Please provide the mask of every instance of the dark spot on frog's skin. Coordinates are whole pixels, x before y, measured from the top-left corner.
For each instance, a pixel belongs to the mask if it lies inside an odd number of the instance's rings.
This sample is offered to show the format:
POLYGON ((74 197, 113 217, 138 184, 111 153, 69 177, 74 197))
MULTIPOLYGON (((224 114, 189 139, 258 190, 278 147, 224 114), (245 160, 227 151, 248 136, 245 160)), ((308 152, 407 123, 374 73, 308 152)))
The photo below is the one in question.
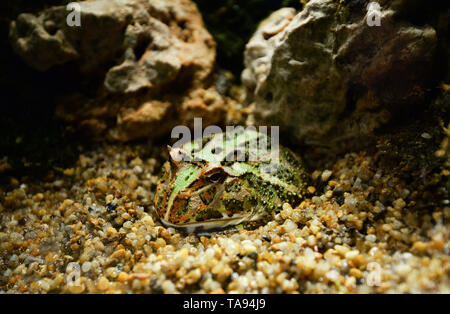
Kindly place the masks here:
POLYGON ((231 152, 226 156, 225 160, 228 161, 234 161, 235 159, 235 152, 233 152, 235 151, 231 152))
POLYGON ((265 141, 263 140, 268 140, 268 138, 264 136, 260 135, 257 139, 258 144, 259 143, 265 141))
POLYGON ((244 202, 242 200, 232 199, 224 199, 222 200, 224 207, 225 207, 227 212, 232 214, 237 212, 241 211, 244 206, 244 202))
POLYGON ((108 212, 110 212, 114 210, 118 207, 118 204, 114 203, 108 203, 106 206, 108 212))
POLYGON ((212 148, 211 152, 214 154, 218 154, 222 153, 223 149, 220 147, 216 147, 212 148))
POLYGON ((288 182, 292 182, 294 178, 294 174, 292 172, 287 169, 280 166, 279 166, 276 171, 273 175, 283 181, 288 182))
POLYGON ((239 191, 241 188, 242 184, 240 182, 236 181, 231 184, 225 186, 226 192, 239 192, 239 191))

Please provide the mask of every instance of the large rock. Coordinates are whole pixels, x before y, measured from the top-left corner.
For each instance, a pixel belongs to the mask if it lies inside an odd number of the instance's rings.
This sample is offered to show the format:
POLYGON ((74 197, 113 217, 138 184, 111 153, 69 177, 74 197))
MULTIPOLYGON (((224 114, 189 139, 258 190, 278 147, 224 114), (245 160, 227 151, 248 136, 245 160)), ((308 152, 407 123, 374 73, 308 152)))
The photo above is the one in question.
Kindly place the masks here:
POLYGON ((247 45, 245 53, 245 69, 241 77, 247 93, 246 102, 254 107, 255 117, 258 122, 278 125, 296 143, 326 153, 340 153, 369 143, 375 130, 422 104, 430 83, 430 77, 437 38, 435 30, 428 25, 416 26, 396 18, 396 9, 403 1, 378 1, 381 5, 380 26, 369 26, 366 19, 368 1, 348 1, 344 4, 329 0, 311 0, 299 14, 292 9, 285 8, 275 12, 261 24, 247 45))
POLYGON ((201 16, 194 3, 189 0, 166 0, 162 1, 130 0, 96 0, 81 2, 81 26, 67 26, 66 17, 70 13, 65 6, 52 7, 43 11, 39 15, 21 14, 10 26, 10 37, 13 48, 30 66, 40 71, 51 71, 57 69, 70 84, 74 84, 74 79, 80 82, 80 88, 73 88, 69 94, 58 95, 56 114, 98 138, 107 138, 124 141, 144 137, 157 137, 168 133, 173 126, 181 123, 189 125, 192 113, 205 118, 207 123, 214 123, 224 118, 224 98, 213 88, 211 77, 215 59, 215 42, 204 27, 201 16))

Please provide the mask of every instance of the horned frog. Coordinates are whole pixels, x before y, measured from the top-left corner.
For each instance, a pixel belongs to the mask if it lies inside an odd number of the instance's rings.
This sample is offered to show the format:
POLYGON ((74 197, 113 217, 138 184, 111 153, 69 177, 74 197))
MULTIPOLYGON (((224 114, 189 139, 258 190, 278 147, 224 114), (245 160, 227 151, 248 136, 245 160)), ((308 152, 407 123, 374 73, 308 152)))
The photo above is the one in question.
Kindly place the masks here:
POLYGON ((222 230, 228 227, 241 224, 245 227, 257 226, 270 220, 273 214, 286 202, 293 204, 299 201, 305 192, 308 177, 298 156, 288 149, 279 145, 277 162, 274 167, 273 159, 266 157, 274 151, 260 149, 260 143, 271 145, 270 137, 255 130, 239 129, 230 136, 229 132, 215 134, 201 141, 193 141, 176 148, 169 148, 170 160, 162 166, 160 181, 157 187, 155 198, 155 208, 162 224, 167 227, 173 227, 186 233, 222 230))

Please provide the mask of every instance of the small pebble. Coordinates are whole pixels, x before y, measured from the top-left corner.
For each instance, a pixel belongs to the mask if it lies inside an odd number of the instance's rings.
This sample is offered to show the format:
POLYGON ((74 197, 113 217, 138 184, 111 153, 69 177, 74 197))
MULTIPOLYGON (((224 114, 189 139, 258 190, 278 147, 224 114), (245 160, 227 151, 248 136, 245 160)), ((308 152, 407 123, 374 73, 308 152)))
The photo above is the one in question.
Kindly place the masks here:
POLYGON ((98 279, 97 286, 97 287, 100 291, 104 291, 108 289, 110 284, 108 279, 106 277, 102 276, 98 279))
POLYGON ((332 171, 328 170, 327 170, 323 171, 323 172, 321 176, 322 181, 328 181, 328 180, 331 176, 332 175, 332 171))

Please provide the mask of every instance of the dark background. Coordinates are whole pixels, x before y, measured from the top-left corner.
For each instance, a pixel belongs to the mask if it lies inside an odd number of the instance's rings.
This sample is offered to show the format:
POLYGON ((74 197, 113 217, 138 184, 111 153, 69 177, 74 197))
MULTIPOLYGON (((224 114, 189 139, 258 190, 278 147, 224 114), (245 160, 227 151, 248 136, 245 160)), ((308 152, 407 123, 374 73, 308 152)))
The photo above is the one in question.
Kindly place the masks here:
MULTIPOLYGON (((79 135, 54 118, 54 96, 70 90, 79 89, 83 86, 76 77, 70 77, 54 69, 41 73, 25 65, 19 57, 13 53, 8 39, 9 25, 20 13, 36 13, 47 7, 66 4, 74 0, 1 0, 0 5, 0 90, 1 94, 0 109, 0 159, 7 155, 10 163, 17 175, 26 174, 45 173, 49 168, 60 167, 70 164, 87 144, 79 135)), ((260 22, 272 12, 286 5, 300 10, 302 6, 299 0, 193 0, 199 8, 207 28, 217 42, 217 67, 231 71, 235 78, 235 83, 239 84, 240 74, 243 68, 243 52, 246 44, 260 22)), ((449 21, 438 17, 440 12, 444 12, 448 6, 448 1, 431 1, 424 8, 422 0, 410 0, 400 17, 414 24, 432 24, 438 32, 439 42, 438 54, 440 54, 434 70, 436 81, 449 81, 449 29, 449 21)), ((364 8, 368 0, 345 0, 350 7, 364 8)))
MULTIPOLYGON (((64 5, 74 0, 1 0, 0 5, 0 58, 1 62, 0 81, 0 90, 2 97, 0 104, 0 158, 7 155, 16 175, 30 174, 43 175, 49 168, 60 167, 70 164, 87 144, 79 134, 75 134, 62 123, 54 118, 54 96, 69 90, 80 88, 80 82, 74 77, 65 76, 56 69, 52 69, 43 73, 28 67, 13 51, 9 42, 9 24, 21 13, 36 13, 45 8, 56 5, 64 5)), ((299 0, 195 0, 202 14, 206 25, 217 42, 217 63, 219 68, 225 68, 233 72, 237 83, 243 67, 243 53, 245 45, 262 19, 282 6, 294 6, 301 9, 299 0)))

